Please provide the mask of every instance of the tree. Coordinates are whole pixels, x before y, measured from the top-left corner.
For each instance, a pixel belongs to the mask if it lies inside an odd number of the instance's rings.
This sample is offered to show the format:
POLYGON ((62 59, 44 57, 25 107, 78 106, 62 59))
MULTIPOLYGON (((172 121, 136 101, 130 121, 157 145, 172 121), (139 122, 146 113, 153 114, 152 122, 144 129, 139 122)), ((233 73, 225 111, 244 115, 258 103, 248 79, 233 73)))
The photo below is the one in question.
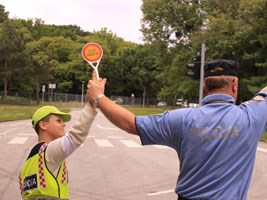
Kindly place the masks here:
POLYGON ((161 69, 158 65, 158 60, 154 50, 150 45, 139 45, 133 48, 124 49, 116 59, 115 66, 119 66, 116 71, 118 78, 114 79, 114 78, 110 80, 111 84, 119 86, 113 89, 117 89, 116 93, 120 95, 130 96, 133 92, 135 95, 135 97, 143 97, 144 92, 147 98, 151 98, 156 96, 158 92, 158 88, 160 88, 160 83, 157 75, 161 69))
POLYGON ((67 92, 72 91, 75 82, 75 78, 70 74, 79 72, 79 68, 82 64, 82 59, 79 51, 79 57, 78 66, 74 55, 77 55, 78 47, 81 49, 81 44, 75 44, 72 40, 68 38, 58 37, 42 37, 40 40, 31 42, 26 45, 27 54, 30 55, 31 64, 33 71, 35 81, 36 85, 36 91, 37 103, 39 100, 39 92, 42 84, 46 84, 53 83, 57 84, 58 91, 67 92))
POLYGON ((49 38, 43 38, 39 40, 27 43, 26 46, 26 52, 28 56, 29 54, 29 64, 32 68, 33 75, 35 83, 36 92, 37 104, 39 104, 39 94, 40 88, 42 83, 48 83, 48 82, 52 77, 52 76, 49 69, 51 66, 53 62, 52 60, 47 53, 47 49, 46 49, 50 42, 49 38))
POLYGON ((241 85, 239 97, 241 101, 247 99, 248 96, 252 96, 255 92, 260 90, 267 82, 267 69, 266 52, 267 54, 266 43, 267 35, 265 30, 267 15, 265 11, 267 7, 266 1, 262 0, 243 0, 225 1, 221 0, 215 1, 210 0, 206 1, 203 1, 203 8, 205 11, 208 22, 206 29, 195 33, 192 41, 195 46, 200 46, 199 41, 204 41, 208 49, 206 55, 208 60, 213 59, 223 58, 237 60, 240 64, 240 79, 241 85))
POLYGON ((143 0, 142 10, 143 12, 142 27, 142 31, 144 35, 145 40, 149 42, 158 41, 163 41, 169 45, 179 43, 187 43, 190 37, 190 35, 200 27, 202 23, 201 13, 199 9, 198 1, 190 0, 186 1, 182 0, 164 0, 166 1, 158 0, 143 0))
POLYGON ((202 25, 203 14, 204 14, 198 1, 190 0, 186 1, 182 0, 169 0, 165 1, 155 0, 144 0, 142 7, 143 14, 142 25, 142 31, 146 40, 151 44, 154 51, 157 51, 157 65, 161 69, 157 76, 161 83, 161 88, 157 95, 159 99, 165 99, 170 105, 179 97, 187 97, 194 98, 198 87, 195 87, 196 83, 185 76, 185 67, 187 63, 192 62, 192 59, 196 52, 192 44, 191 39, 195 32, 201 29, 202 25), (188 90, 188 85, 193 90, 188 90))
POLYGON ((8 19, 8 15, 9 13, 5 11, 5 7, 4 6, 0 4, 0 23, 2 23, 6 20, 8 19))
POLYGON ((0 25, 0 74, 1 80, 3 84, 4 90, 2 98, 3 102, 7 100, 7 95, 8 85, 13 75, 14 77, 15 72, 21 71, 23 55, 22 54, 24 47, 24 42, 22 34, 19 32, 15 26, 15 22, 14 20, 6 19, 0 25))
MULTIPOLYGON (((99 65, 99 73, 101 77, 106 77, 110 80, 106 86, 106 90, 105 91, 107 95, 115 94, 118 95, 123 95, 125 91, 124 91, 122 82, 124 67, 116 60, 120 60, 122 52, 126 49, 131 49, 136 47, 137 45, 129 42, 125 42, 123 39, 118 37, 110 31, 104 28, 99 31, 95 32, 91 35, 86 37, 81 38, 81 39, 77 41, 84 45, 90 42, 98 43, 102 47, 103 51, 103 55, 101 61, 99 65)), ((89 64, 85 63, 85 67, 88 67, 88 70, 91 74, 92 70, 89 64)), ((86 78, 89 79, 89 77, 86 78)))

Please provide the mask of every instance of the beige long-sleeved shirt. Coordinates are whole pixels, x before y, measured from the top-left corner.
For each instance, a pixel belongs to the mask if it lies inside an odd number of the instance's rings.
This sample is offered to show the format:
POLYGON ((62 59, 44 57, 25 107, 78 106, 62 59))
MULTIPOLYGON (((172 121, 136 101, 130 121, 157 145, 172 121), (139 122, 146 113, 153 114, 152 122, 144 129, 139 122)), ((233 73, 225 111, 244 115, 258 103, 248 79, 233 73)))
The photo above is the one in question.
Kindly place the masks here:
POLYGON ((95 109, 90 106, 91 105, 86 104, 84 108, 82 110, 78 119, 75 123, 71 128, 69 132, 64 135, 64 136, 53 141, 48 144, 45 156, 46 161, 48 169, 56 176, 59 167, 62 161, 64 160, 80 146, 85 140, 89 132, 89 130, 94 120, 97 113, 95 109))

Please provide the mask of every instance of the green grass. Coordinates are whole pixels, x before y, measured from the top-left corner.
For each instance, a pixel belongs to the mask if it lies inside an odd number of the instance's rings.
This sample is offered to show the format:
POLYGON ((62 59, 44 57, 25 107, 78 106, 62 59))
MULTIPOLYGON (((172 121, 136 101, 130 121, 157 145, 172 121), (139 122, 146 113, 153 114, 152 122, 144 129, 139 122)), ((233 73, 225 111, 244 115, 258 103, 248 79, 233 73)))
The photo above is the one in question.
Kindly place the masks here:
MULTIPOLYGON (((35 111, 39 106, 31 105, 26 106, 24 105, 12 105, 0 104, 0 114, 1 112, 0 118, 0 122, 7 121, 18 120, 31 119, 32 116, 35 111)), ((158 114, 163 112, 167 109, 165 108, 161 108, 153 107, 149 108, 137 107, 125 107, 129 110, 136 115, 149 115, 158 114)), ((81 104, 79 103, 72 102, 70 103, 54 103, 52 104, 64 112, 69 112, 71 107, 72 108, 81 108, 81 104)), ((47 103, 45 104, 42 105, 51 105, 47 103)))
POLYGON ((262 137, 260 141, 267 142, 267 130, 262 137))
MULTIPOLYGON (((8 105, 1 105, 0 108, 0 122, 7 121, 19 120, 30 119, 35 111, 39 106, 26 106, 8 105)), ((69 112, 70 110, 70 108, 59 105, 54 105, 57 106, 61 111, 65 112, 69 112)))
POLYGON ((11 106, 5 105, 0 107, 0 113, 1 113, 0 117, 0 121, 10 121, 15 120, 30 119, 33 113, 36 109, 35 107, 29 106, 11 106))
POLYGON ((152 115, 162 113, 166 110, 167 110, 167 108, 153 107, 126 107, 126 109, 127 109, 133 113, 133 114, 138 116, 145 115, 152 115))

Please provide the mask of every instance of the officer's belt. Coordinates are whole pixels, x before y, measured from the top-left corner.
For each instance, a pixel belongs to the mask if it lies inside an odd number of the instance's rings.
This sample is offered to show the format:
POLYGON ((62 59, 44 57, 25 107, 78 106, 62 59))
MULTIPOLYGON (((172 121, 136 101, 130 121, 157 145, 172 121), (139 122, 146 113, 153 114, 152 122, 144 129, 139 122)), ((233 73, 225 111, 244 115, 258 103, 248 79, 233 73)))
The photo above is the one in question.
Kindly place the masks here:
POLYGON ((185 198, 178 194, 178 200, 191 200, 186 198, 185 198))

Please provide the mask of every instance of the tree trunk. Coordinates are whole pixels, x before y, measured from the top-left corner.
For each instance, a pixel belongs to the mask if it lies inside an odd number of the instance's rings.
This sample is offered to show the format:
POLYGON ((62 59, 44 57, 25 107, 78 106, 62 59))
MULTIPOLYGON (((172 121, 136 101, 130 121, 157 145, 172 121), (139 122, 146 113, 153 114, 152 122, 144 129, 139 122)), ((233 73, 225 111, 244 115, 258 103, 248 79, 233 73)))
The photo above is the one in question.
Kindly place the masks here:
MULTIPOLYGON (((7 76, 9 75, 5 74, 3 75, 4 77, 3 78, 4 90, 2 98, 2 101, 5 102, 7 101, 7 90, 8 80, 7 76)), ((5 59, 4 70, 8 69, 7 68, 7 61, 8 63, 7 59, 5 59)))
POLYGON ((6 78, 4 78, 4 90, 2 98, 2 101, 5 102, 7 101, 7 88, 8 82, 6 78))
POLYGON ((37 102, 36 102, 38 106, 40 102, 39 97, 39 82, 37 82, 36 85, 36 98, 37 102))

